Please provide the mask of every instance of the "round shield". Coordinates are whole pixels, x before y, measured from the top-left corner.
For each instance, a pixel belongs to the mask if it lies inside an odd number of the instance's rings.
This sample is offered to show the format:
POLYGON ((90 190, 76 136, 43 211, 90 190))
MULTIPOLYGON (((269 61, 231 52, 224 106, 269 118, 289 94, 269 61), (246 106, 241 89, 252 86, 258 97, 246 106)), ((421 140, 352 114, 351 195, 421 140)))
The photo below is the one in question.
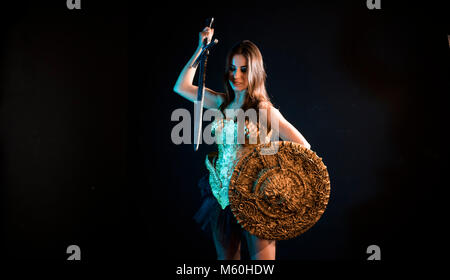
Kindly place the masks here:
POLYGON ((236 165, 231 178, 229 188, 229 199, 232 212, 241 226, 251 234, 263 239, 272 240, 284 240, 293 238, 305 232, 315 224, 325 211, 330 195, 330 182, 327 170, 320 157, 314 152, 297 143, 286 141, 278 141, 267 144, 261 144, 250 150, 241 157, 236 165))

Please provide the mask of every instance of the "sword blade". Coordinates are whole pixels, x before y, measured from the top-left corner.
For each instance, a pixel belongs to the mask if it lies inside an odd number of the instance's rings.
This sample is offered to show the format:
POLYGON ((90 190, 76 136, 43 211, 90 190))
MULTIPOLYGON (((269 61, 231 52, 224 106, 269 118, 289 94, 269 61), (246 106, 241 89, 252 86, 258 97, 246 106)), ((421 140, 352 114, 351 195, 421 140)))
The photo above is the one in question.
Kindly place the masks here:
POLYGON ((200 88, 199 86, 199 91, 197 100, 194 103, 194 150, 197 151, 201 140, 202 124, 203 104, 204 91, 204 87, 200 88))

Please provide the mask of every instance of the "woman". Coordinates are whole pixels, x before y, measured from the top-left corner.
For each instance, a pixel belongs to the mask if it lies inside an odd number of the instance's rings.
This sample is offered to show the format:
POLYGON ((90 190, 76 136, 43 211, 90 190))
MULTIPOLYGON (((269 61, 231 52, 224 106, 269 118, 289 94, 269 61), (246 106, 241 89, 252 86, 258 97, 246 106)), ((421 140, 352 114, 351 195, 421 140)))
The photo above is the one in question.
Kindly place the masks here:
MULTIPOLYGON (((229 121, 226 109, 254 109, 261 114, 266 114, 265 119, 278 122, 278 134, 282 140, 296 142, 310 148, 309 144, 299 131, 284 118, 278 110, 274 108, 267 94, 265 86, 266 73, 264 69, 262 56, 256 45, 249 41, 245 40, 234 46, 229 53, 226 62, 225 84, 226 92, 220 93, 205 87, 204 107, 208 109, 219 109, 226 118, 220 122, 215 122, 212 128, 213 134, 218 128, 235 130, 236 128, 233 121, 229 121)), ((230 209, 228 198, 228 187, 233 168, 246 144, 226 144, 218 144, 219 151, 217 156, 214 160, 214 164, 207 164, 210 175, 201 179, 199 183, 204 197, 203 203, 195 218, 206 229, 211 230, 215 245, 218 259, 240 259, 241 234, 245 236, 248 245, 250 258, 258 260, 275 260, 275 240, 264 240, 250 234, 239 226, 230 209)), ((199 46, 180 74, 174 87, 174 91, 185 98, 194 102, 197 96, 198 87, 192 84, 197 69, 190 67, 201 52, 204 39, 211 41, 215 29, 207 27, 199 35, 199 46)), ((252 123, 246 122, 247 130, 253 125, 258 130, 262 129, 252 123)), ((270 123, 266 128, 270 129, 270 123)))

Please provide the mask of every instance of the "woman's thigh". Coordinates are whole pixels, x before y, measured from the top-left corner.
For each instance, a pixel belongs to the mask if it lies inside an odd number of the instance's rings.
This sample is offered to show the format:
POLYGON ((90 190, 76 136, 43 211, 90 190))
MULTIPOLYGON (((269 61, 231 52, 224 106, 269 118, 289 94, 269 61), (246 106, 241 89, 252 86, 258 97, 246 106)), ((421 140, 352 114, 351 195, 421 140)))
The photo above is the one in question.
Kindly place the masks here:
POLYGON ((244 234, 246 238, 248 246, 250 258, 253 260, 275 260, 276 246, 276 241, 274 240, 269 240, 261 239, 255 236, 250 234, 248 231, 244 231, 244 234))

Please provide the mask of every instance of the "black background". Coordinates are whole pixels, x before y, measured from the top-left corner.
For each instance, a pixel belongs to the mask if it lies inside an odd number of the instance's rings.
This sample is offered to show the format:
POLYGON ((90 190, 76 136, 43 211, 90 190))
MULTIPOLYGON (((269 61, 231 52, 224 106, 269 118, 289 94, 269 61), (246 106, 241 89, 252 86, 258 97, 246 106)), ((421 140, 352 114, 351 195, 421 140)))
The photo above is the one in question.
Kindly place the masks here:
POLYGON ((249 39, 258 45, 263 55, 268 75, 267 88, 274 105, 306 138, 328 167, 332 190, 328 208, 317 224, 298 238, 277 243, 277 258, 281 260, 365 260, 367 245, 380 245, 383 261, 437 259, 443 245, 444 199, 448 151, 445 135, 449 52, 444 14, 438 7, 396 2, 396 6, 382 1, 382 10, 367 10, 364 1, 330 2, 306 1, 295 4, 237 6, 233 3, 197 7, 170 3, 160 6, 82 1, 82 11, 69 11, 63 2, 57 5, 31 1, 12 4, 1 11, 1 120, 2 254, 8 260, 37 259, 65 260, 67 245, 80 245, 83 262, 145 260, 204 260, 216 258, 212 241, 202 233, 192 218, 201 203, 196 181, 207 172, 203 163, 205 156, 214 146, 202 145, 197 153, 191 145, 174 145, 170 138, 172 127, 171 114, 177 107, 193 111, 193 104, 171 91, 179 73, 194 51, 206 17, 216 18, 215 36, 220 41, 208 60, 207 86, 221 92, 226 51, 238 40, 249 39))

